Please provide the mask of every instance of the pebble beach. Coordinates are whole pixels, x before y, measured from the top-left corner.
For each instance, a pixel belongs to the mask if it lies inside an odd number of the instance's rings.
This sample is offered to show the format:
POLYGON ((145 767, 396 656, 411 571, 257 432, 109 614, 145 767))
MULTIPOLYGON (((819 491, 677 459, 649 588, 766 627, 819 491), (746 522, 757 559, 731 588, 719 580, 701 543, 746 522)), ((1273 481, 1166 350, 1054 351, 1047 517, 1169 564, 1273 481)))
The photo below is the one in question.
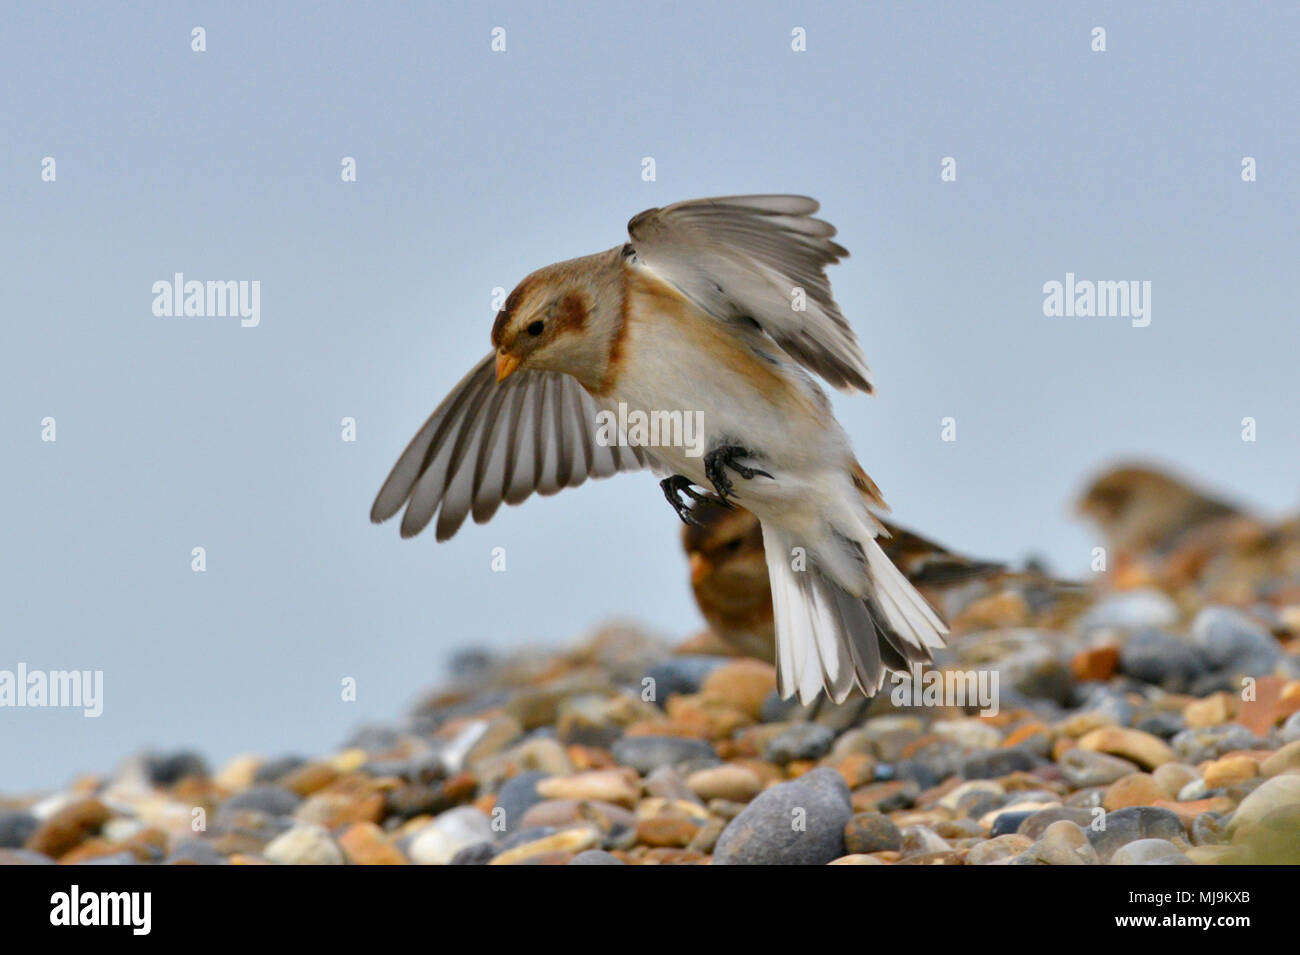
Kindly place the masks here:
POLYGON ((927 705, 921 697, 885 689, 874 698, 808 708, 777 697, 775 668, 761 660, 692 652, 627 624, 611 624, 563 649, 527 651, 499 658, 469 651, 455 657, 450 681, 392 724, 362 727, 334 753, 247 755, 214 767, 193 752, 143 753, 107 777, 82 776, 60 791, 0 798, 0 862, 25 864, 536 864, 1193 865, 1300 862, 1300 671, 1293 595, 1277 587, 1245 609, 1211 601, 1195 607, 1196 586, 1176 598, 1154 588, 1096 589, 1067 612, 1036 613, 1014 589, 987 595, 970 608, 971 632, 956 632, 935 670, 996 674, 997 707, 927 705))

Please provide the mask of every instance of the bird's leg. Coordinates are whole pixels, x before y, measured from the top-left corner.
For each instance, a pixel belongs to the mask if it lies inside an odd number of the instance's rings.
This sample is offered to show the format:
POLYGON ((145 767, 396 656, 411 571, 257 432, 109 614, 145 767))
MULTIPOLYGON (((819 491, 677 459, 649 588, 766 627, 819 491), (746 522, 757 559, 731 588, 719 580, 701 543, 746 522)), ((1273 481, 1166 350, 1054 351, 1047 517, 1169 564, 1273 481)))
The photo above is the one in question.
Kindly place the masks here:
POLYGON ((692 514, 689 506, 678 497, 679 493, 684 493, 694 501, 704 501, 708 497, 694 490, 689 479, 681 475, 674 475, 661 481, 660 485, 666 498, 672 506, 680 519, 687 525, 703 526, 692 514))
POLYGON ((725 469, 729 468, 746 480, 759 476, 772 478, 771 474, 762 470, 748 467, 738 463, 737 459, 756 456, 744 447, 733 445, 722 445, 704 454, 704 463, 706 476, 713 484, 719 496, 725 504, 727 498, 733 494, 734 486, 725 469))

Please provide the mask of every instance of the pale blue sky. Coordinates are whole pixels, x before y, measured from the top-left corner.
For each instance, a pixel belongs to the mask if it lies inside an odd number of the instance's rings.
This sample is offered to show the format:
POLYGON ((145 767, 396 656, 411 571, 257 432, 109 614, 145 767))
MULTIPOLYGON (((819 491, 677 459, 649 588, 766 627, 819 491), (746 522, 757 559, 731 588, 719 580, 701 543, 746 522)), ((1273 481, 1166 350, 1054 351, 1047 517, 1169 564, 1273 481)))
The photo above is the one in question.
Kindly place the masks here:
POLYGON ((617 245, 631 214, 686 197, 787 190, 815 195, 853 256, 832 271, 833 286, 874 370, 880 397, 836 397, 839 415, 899 519, 954 546, 999 559, 1044 553, 1060 572, 1082 573, 1093 536, 1070 517, 1068 502, 1088 473, 1118 454, 1162 459, 1266 512, 1284 512, 1300 498, 1300 423, 1296 423, 1297 11, 1293 5, 914 3, 701 5, 325 4, 9 5, 0 37, 0 257, 4 286, 0 493, 0 667, 102 668, 105 713, 0 709, 0 791, 60 784, 79 769, 104 771, 139 746, 195 747, 217 760, 241 751, 312 753, 336 745, 354 725, 403 711, 457 646, 566 641, 611 615, 629 616, 678 639, 698 627, 678 549, 678 525, 649 475, 624 476, 510 510, 442 545, 367 523, 372 496, 413 430, 488 346, 491 295, 541 264, 617 245), (151 284, 179 270, 191 278, 260 280, 262 323, 153 317, 151 284), (1152 282, 1152 323, 1043 317, 1041 286, 1066 275, 1152 282), (357 157, 359 182, 340 182, 341 157, 357 157), (357 417, 359 441, 339 441, 341 417, 357 417), (358 680, 358 702, 339 702, 339 680, 358 680), (1108 52, 1089 52, 1092 27, 1106 27, 1108 52), (1257 158, 1258 182, 1241 182, 1241 157, 1257 158), (489 552, 505 546, 509 571, 491 573, 489 552), (190 572, 192 547, 207 548, 207 573, 190 572), (1258 442, 1240 441, 1240 420, 1258 419, 1258 442), (940 442, 942 417, 957 418, 958 441, 940 442), (957 182, 939 181, 943 156, 957 158, 957 182), (40 442, 44 417, 58 419, 58 443, 40 442), (507 29, 507 52, 489 51, 492 27, 507 29), (193 26, 207 29, 207 52, 190 51, 193 26), (43 156, 57 159, 57 182, 40 181, 43 156), (793 27, 807 29, 807 52, 790 50, 793 27), (644 156, 656 158, 657 182, 640 180, 644 156))

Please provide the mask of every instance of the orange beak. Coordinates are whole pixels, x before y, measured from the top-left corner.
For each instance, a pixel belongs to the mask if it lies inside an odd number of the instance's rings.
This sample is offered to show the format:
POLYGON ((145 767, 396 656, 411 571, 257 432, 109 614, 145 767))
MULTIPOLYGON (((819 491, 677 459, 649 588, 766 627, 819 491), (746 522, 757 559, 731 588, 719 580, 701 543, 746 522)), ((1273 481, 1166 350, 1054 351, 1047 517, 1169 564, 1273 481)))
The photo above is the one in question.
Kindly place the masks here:
POLYGON ((706 558, 698 552, 690 553, 689 561, 690 569, 690 578, 692 585, 698 585, 710 573, 712 568, 706 558))
POLYGON ((520 364, 520 359, 516 356, 502 352, 498 352, 495 365, 497 383, 502 382, 517 370, 520 364))

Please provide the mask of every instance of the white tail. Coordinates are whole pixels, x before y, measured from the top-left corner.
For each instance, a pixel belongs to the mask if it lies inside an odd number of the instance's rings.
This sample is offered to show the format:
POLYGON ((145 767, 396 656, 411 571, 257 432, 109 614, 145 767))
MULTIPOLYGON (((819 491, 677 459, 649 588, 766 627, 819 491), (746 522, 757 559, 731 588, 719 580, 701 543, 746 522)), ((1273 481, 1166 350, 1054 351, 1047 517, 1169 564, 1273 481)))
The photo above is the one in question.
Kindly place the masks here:
POLYGON ((810 556, 806 569, 796 571, 791 565, 792 543, 781 530, 763 522, 764 542, 772 593, 777 646, 778 686, 783 699, 797 693, 801 703, 811 703, 823 688, 836 703, 843 702, 856 684, 867 697, 876 694, 889 671, 907 671, 913 664, 932 661, 932 650, 943 647, 947 629, 924 599, 889 560, 874 539, 846 543, 860 552, 859 558, 866 577, 865 598, 854 597, 816 567, 810 556))

